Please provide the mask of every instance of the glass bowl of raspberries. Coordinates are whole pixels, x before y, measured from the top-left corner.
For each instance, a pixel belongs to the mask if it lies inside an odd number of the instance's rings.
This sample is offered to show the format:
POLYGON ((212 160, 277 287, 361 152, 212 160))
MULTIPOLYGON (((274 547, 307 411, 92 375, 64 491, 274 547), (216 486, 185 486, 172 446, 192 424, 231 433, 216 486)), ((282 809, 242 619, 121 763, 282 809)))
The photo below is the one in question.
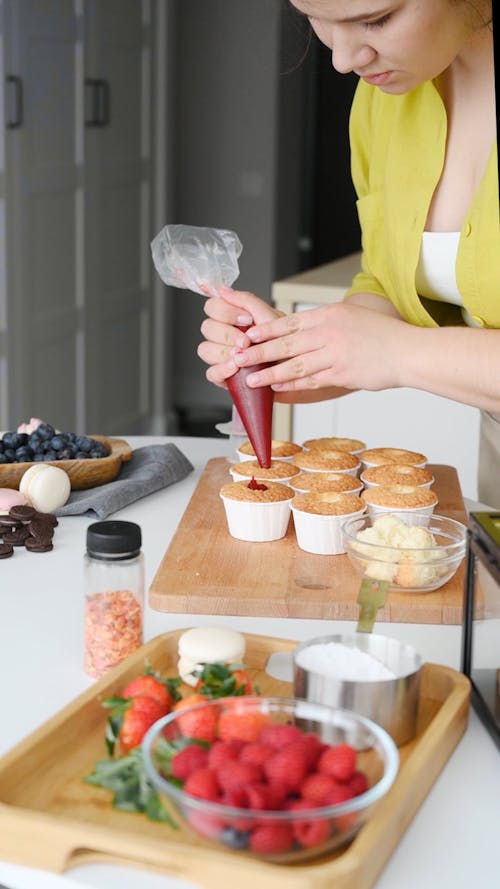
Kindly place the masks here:
POLYGON ((245 696, 210 700, 171 713, 154 724, 143 739, 143 754, 147 776, 177 824, 219 848, 282 864, 291 863, 327 854, 351 842, 393 783, 399 768, 398 749, 386 731, 370 720, 344 709, 335 709, 296 698, 245 696))

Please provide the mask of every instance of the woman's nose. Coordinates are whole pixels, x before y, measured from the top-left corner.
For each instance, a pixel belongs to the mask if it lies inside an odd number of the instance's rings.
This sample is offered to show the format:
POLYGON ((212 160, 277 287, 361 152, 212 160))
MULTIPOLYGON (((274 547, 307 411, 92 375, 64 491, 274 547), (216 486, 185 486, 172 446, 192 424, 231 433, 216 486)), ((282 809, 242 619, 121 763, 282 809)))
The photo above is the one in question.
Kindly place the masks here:
POLYGON ((341 39, 337 39, 333 44, 332 49, 332 66, 341 74, 346 74, 355 71, 359 71, 370 64, 376 58, 376 51, 368 45, 358 41, 349 41, 341 39))

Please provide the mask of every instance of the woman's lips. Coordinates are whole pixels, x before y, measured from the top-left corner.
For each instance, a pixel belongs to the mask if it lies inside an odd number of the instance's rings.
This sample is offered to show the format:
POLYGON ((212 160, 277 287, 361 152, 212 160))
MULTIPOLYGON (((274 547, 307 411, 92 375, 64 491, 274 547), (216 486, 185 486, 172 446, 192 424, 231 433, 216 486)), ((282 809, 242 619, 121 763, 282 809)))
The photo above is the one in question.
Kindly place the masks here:
POLYGON ((384 84, 389 80, 392 75, 393 71, 386 71, 378 74, 374 74, 370 75, 361 73, 358 75, 366 82, 373 85, 380 85, 384 84))

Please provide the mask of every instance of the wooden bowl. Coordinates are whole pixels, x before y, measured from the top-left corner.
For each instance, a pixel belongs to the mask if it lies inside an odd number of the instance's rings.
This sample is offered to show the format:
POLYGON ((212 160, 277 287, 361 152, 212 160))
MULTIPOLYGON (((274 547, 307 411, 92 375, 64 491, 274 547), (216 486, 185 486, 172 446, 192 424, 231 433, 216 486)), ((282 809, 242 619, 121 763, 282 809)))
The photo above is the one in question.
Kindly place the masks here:
MULTIPOLYGON (((132 459, 132 449, 125 440, 117 438, 108 438, 102 435, 92 434, 93 439, 103 442, 108 451, 108 455, 102 458, 72 459, 47 461, 48 464, 56 466, 64 470, 69 476, 72 490, 88 489, 102 485, 114 480, 117 476, 123 462, 132 459)), ((0 464, 0 487, 18 489, 23 474, 32 466, 33 462, 0 464)))

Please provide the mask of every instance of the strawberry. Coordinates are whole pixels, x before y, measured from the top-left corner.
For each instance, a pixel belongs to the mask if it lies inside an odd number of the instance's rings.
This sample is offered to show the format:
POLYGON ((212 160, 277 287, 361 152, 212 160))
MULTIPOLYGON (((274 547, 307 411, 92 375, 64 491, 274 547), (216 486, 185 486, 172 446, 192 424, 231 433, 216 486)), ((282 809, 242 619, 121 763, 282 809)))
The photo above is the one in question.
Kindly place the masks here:
POLYGON ((184 785, 183 790, 188 794, 206 800, 215 801, 220 798, 219 786, 217 780, 216 774, 209 768, 202 768, 191 772, 184 785))
POLYGON ((185 737, 196 738, 211 742, 215 740, 217 732, 218 711, 218 707, 208 706, 197 708, 194 706, 202 702, 206 704, 206 698, 201 695, 194 694, 184 699, 182 699, 174 705, 173 711, 182 710, 186 708, 187 712, 181 716, 176 720, 180 730, 185 737), (194 709, 192 711, 189 709, 192 705, 194 709))
MULTIPOLYGON (((297 820, 292 823, 292 829, 294 838, 305 848, 310 848, 321 844, 326 841, 330 833, 330 827, 328 819, 319 818, 307 820, 297 820)), ((294 811, 310 809, 310 805, 307 800, 296 800, 290 805, 290 809, 294 811)))
POLYGON ((306 776, 300 787, 301 796, 308 801, 310 805, 319 806, 323 805, 325 797, 337 786, 337 782, 329 775, 321 773, 313 773, 306 776))
POLYGON ((253 851, 262 854, 272 854, 283 853, 289 850, 293 843, 293 834, 291 826, 275 822, 276 823, 264 823, 260 824, 251 832, 249 840, 249 848, 253 851))
POLYGON ((220 715, 218 731, 220 739, 225 741, 240 740, 252 742, 258 739, 262 729, 269 721, 269 715, 257 710, 253 711, 249 709, 238 711, 235 706, 224 710, 220 715))
POLYGON ((208 753, 206 749, 199 744, 193 743, 182 749, 172 757, 170 766, 172 776, 183 781, 185 781, 193 771, 208 766, 208 753))
POLYGON ((118 736, 122 752, 126 753, 135 747, 140 745, 147 730, 159 719, 164 715, 164 708, 155 698, 139 695, 129 699, 127 708, 124 711, 118 736))
POLYGON ((295 750, 293 743, 287 745, 284 749, 277 751, 268 759, 264 765, 264 770, 268 781, 283 785, 292 791, 299 790, 307 771, 307 763, 304 755, 302 749, 295 750))
POLYGON ((356 769, 356 750, 350 745, 346 743, 340 743, 329 748, 322 753, 319 759, 317 767, 318 771, 330 775, 339 781, 349 781, 356 769))
POLYGON ((152 673, 146 672, 146 673, 132 680, 126 685, 121 694, 123 698, 133 697, 146 695, 155 699, 164 707, 164 715, 170 711, 174 702, 174 696, 165 681, 161 680, 152 673))

